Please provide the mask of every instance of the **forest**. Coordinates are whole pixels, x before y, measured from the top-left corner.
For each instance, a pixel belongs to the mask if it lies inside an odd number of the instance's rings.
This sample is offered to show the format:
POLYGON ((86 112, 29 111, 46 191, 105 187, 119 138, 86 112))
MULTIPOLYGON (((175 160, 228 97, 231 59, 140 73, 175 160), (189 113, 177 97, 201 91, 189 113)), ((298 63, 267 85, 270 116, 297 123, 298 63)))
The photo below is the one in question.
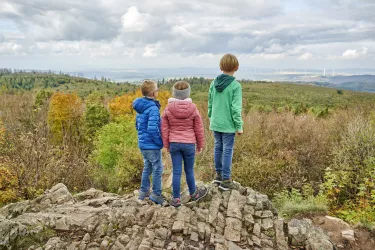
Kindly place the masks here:
MULTIPOLYGON (((234 180, 269 195, 283 216, 293 216, 300 213, 323 212, 338 216, 351 223, 359 223, 368 228, 374 228, 375 212, 373 208, 375 204, 375 94, 358 92, 307 85, 241 80, 243 89, 243 104, 244 134, 236 139, 233 167, 234 180)), ((91 187, 122 194, 133 191, 139 187, 143 163, 137 144, 137 136, 134 124, 135 114, 131 106, 132 101, 141 95, 138 84, 116 83, 104 78, 92 79, 49 72, 18 72, 2 69, 0 73, 0 206, 23 199, 31 199, 61 181, 76 193, 91 187)), ((207 93, 211 79, 193 77, 180 79, 159 79, 160 90, 159 99, 163 108, 167 103, 173 83, 178 80, 186 80, 192 85, 192 99, 197 104, 204 119, 207 146, 196 160, 196 179, 207 183, 213 179, 215 172, 213 164, 213 136, 209 129, 207 114, 207 93)), ((167 152, 163 151, 165 170, 163 176, 165 194, 170 192, 171 161, 167 152)))

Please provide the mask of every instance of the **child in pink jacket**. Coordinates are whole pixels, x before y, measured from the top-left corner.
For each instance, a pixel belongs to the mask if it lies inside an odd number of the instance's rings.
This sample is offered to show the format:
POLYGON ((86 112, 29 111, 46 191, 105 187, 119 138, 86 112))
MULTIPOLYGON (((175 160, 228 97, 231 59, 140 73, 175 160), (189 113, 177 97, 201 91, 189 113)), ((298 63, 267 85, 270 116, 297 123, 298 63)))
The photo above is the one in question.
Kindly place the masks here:
POLYGON ((200 153, 203 149, 205 140, 202 119, 196 105, 192 103, 192 99, 190 98, 190 85, 184 81, 177 81, 173 87, 173 98, 168 99, 168 104, 164 111, 162 119, 162 137, 164 146, 170 153, 172 159, 173 169, 173 177, 172 181, 173 193, 173 198, 170 203, 170 205, 177 207, 181 206, 180 193, 181 185, 182 161, 184 161, 184 169, 186 176, 186 181, 189 189, 191 201, 197 201, 204 197, 207 193, 207 188, 204 187, 197 190, 195 183, 194 170, 194 165, 196 150, 200 153))

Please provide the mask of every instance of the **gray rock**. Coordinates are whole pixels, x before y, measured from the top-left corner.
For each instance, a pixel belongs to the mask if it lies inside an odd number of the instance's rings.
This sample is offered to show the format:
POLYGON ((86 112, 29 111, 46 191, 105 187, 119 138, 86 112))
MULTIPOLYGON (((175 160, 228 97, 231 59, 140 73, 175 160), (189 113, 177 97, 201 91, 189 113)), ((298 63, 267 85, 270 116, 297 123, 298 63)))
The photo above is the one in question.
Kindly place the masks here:
POLYGON ((156 235, 159 239, 166 240, 168 237, 169 233, 168 229, 162 227, 156 230, 156 235))
POLYGON ((255 222, 253 216, 250 214, 248 214, 244 216, 244 223, 246 227, 250 227, 250 226, 254 225, 255 222))
POLYGON ((256 223, 255 222, 253 230, 253 234, 258 237, 260 237, 261 233, 261 228, 260 224, 256 223))
MULTIPOLYGON (((209 186, 209 193, 205 200, 179 208, 158 206, 149 201, 139 201, 135 196, 120 196, 103 192, 99 190, 91 189, 76 195, 72 196, 63 184, 58 184, 34 200, 11 204, 0 208, 0 249, 12 249, 16 240, 25 236, 38 237, 47 233, 51 235, 47 243, 43 246, 31 246, 29 250, 44 249, 94 250, 105 249, 117 250, 124 249, 210 249, 214 247, 218 249, 259 249, 286 250, 293 247, 299 247, 311 250, 332 250, 332 244, 322 230, 314 227, 310 220, 290 221, 284 233, 284 225, 282 220, 278 220, 276 212, 267 196, 260 194, 249 188, 242 187, 237 191, 220 192, 216 186, 209 186), (54 237, 60 234, 63 238, 54 237), (287 245, 290 239, 291 245, 287 245)), ((343 237, 352 235, 349 233, 343 233, 343 237)))
POLYGON ((184 225, 185 225, 184 221, 175 221, 172 228, 172 232, 176 233, 183 232, 184 228, 185 228, 184 225))
POLYGON ((246 197, 241 195, 237 190, 232 190, 231 193, 228 203, 227 214, 228 217, 239 218, 237 219, 242 219, 242 212, 241 212, 243 208, 246 203, 246 197))
POLYGON ((191 235, 190 239, 193 241, 198 242, 199 240, 198 234, 196 232, 192 232, 191 235))
POLYGON ((211 225, 215 226, 217 222, 217 218, 219 210, 220 204, 222 203, 222 199, 221 199, 216 196, 214 196, 211 202, 209 209, 208 221, 211 225))
POLYGON ((341 232, 342 238, 349 241, 349 242, 353 242, 355 241, 355 237, 354 230, 345 230, 341 232))
POLYGON ((226 221, 226 225, 225 229, 224 234, 225 239, 231 241, 235 242, 239 242, 241 239, 241 232, 242 224, 241 220, 237 219, 238 218, 227 217, 226 221))
POLYGON ((263 230, 267 230, 273 228, 273 219, 269 218, 265 218, 267 219, 262 219, 262 222, 261 227, 263 230))
POLYGON ((282 219, 278 219, 274 221, 275 226, 276 242, 276 243, 279 250, 288 250, 288 245, 284 231, 284 220, 282 219))
POLYGON ((228 246, 228 250, 242 250, 242 248, 237 245, 233 242, 229 241, 228 246))
POLYGON ((288 224, 288 235, 292 246, 306 246, 313 250, 333 250, 334 247, 329 238, 323 231, 322 229, 315 227, 309 219, 298 220, 293 218, 288 224))

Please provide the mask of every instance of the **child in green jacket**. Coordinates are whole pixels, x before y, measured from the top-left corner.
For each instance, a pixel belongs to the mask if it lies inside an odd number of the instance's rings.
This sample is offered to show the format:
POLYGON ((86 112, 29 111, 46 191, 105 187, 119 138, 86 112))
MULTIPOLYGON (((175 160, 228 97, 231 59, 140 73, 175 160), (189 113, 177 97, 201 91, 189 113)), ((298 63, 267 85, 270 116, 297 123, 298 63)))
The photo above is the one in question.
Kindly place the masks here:
POLYGON ((242 91, 241 84, 235 80, 234 73, 238 70, 239 66, 238 60, 234 55, 226 54, 221 59, 220 64, 220 68, 223 73, 215 78, 210 86, 209 92, 208 111, 208 115, 210 119, 210 130, 214 131, 215 142, 214 145, 214 159, 216 171, 216 176, 213 182, 219 184, 219 189, 226 190, 237 189, 238 185, 231 180, 231 169, 233 153, 234 139, 236 134, 240 136, 243 132, 242 109, 242 91))

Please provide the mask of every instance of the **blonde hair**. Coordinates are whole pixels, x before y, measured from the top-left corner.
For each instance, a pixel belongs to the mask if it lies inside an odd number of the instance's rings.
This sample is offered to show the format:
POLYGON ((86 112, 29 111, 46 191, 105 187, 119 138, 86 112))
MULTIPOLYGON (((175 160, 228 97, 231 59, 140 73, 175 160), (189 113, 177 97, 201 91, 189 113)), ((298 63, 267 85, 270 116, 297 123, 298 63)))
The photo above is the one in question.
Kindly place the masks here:
POLYGON ((234 55, 230 54, 226 54, 221 58, 220 63, 220 68, 221 70, 226 72, 230 72, 234 71, 238 69, 239 63, 237 59, 234 55))
POLYGON ((150 96, 153 92, 157 90, 157 83, 154 81, 149 80, 145 80, 142 84, 141 87, 141 91, 144 96, 150 96))
POLYGON ((183 90, 188 88, 191 86, 185 81, 178 81, 174 84, 173 88, 179 90, 183 90))

